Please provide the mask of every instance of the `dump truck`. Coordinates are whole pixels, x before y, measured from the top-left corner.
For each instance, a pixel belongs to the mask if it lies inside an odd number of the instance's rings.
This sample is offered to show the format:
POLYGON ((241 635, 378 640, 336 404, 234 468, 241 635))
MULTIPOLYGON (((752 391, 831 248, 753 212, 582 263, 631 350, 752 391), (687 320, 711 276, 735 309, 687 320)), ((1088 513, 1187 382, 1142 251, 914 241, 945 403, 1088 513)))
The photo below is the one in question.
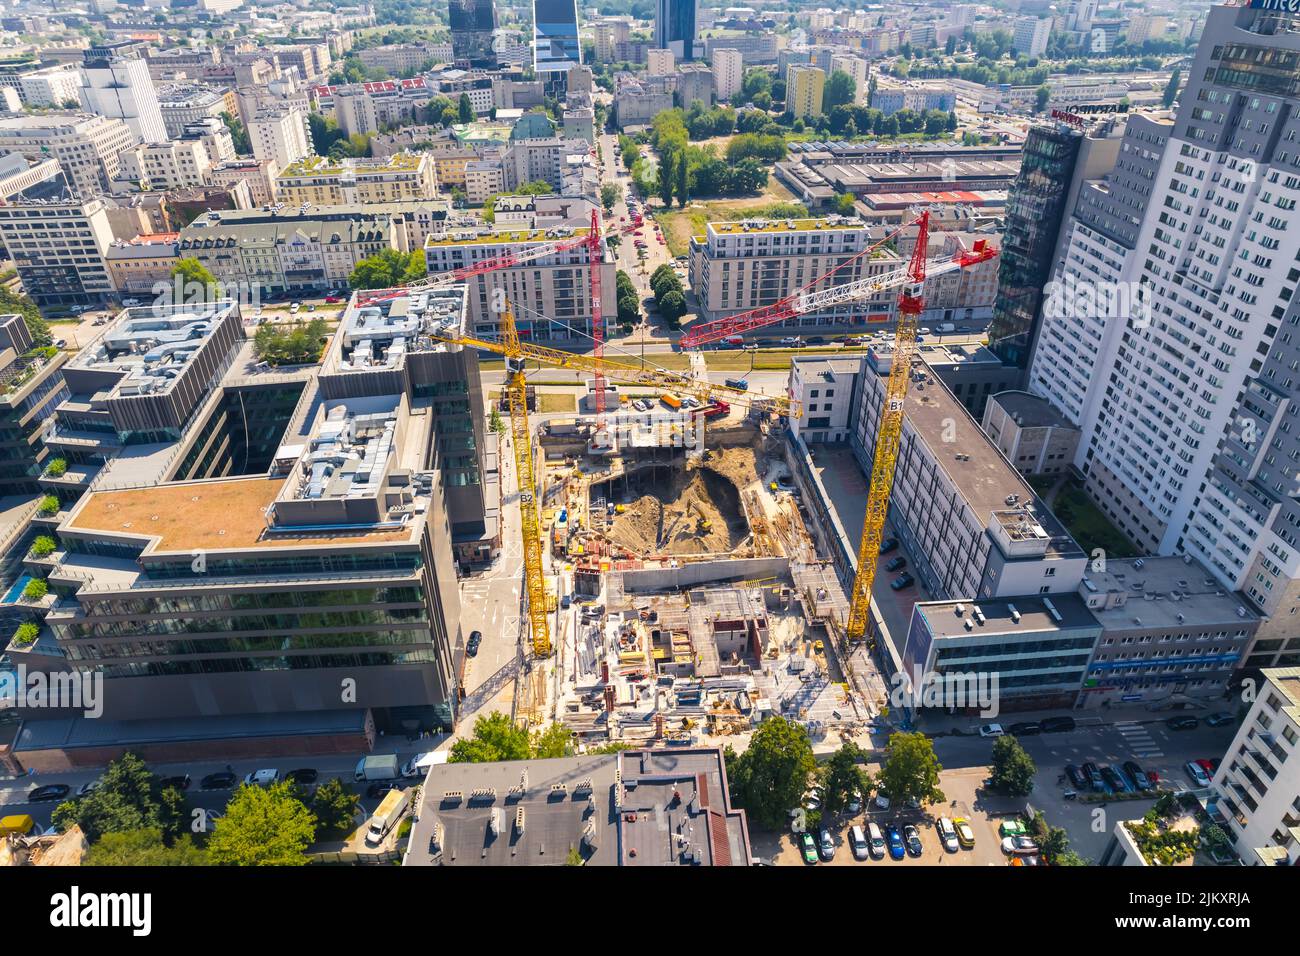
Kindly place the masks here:
POLYGON ((393 790, 386 794, 370 820, 365 839, 367 846, 378 846, 402 817, 409 805, 411 791, 393 790))
POLYGON ((355 781, 368 781, 391 780, 397 779, 401 774, 397 754, 386 755, 374 755, 361 759, 356 766, 354 773, 355 781))
POLYGON ((0 820, 0 836, 7 836, 13 834, 24 836, 30 835, 37 830, 37 826, 32 816, 27 814, 3 816, 0 820))

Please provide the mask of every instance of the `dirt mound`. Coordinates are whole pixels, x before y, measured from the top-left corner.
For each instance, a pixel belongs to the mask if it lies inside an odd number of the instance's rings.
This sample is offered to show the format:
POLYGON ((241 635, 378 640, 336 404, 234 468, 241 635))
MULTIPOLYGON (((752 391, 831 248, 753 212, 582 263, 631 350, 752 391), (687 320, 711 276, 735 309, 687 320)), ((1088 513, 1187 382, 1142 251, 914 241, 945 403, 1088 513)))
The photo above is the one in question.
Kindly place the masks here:
POLYGON ((727 479, 739 489, 759 480, 759 454, 753 446, 741 446, 722 449, 711 449, 707 458, 707 468, 727 479))
POLYGON ((707 469, 696 469, 687 474, 675 473, 664 488, 661 482, 647 482, 643 487, 648 492, 626 506, 624 513, 615 516, 609 532, 612 541, 639 554, 661 553, 680 554, 726 553, 735 550, 748 533, 737 489, 731 481, 707 469))

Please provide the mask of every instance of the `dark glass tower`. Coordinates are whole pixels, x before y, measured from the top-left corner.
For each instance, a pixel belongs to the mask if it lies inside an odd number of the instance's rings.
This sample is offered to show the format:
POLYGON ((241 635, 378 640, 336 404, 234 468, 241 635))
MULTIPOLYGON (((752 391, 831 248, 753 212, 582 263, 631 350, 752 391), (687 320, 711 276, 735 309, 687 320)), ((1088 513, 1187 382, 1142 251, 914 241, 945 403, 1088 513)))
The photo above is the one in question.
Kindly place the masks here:
POLYGON ((450 0, 449 19, 452 36, 453 54, 456 63, 478 68, 494 68, 498 63, 493 47, 493 37, 497 22, 494 0, 450 0))
POLYGON ((990 348, 1007 364, 1027 370, 1039 328, 1044 289, 1048 281, 1082 140, 1082 133, 1059 124, 1032 127, 1024 145, 1022 167, 1010 191, 1000 259, 998 292, 989 331, 990 348))
POLYGON ((655 47, 661 49, 670 49, 679 61, 694 60, 697 35, 697 24, 698 0, 658 0, 657 5, 655 28, 655 47))
POLYGON ((538 74, 566 74, 571 67, 581 64, 581 48, 579 37, 576 0, 534 0, 534 68, 538 74))

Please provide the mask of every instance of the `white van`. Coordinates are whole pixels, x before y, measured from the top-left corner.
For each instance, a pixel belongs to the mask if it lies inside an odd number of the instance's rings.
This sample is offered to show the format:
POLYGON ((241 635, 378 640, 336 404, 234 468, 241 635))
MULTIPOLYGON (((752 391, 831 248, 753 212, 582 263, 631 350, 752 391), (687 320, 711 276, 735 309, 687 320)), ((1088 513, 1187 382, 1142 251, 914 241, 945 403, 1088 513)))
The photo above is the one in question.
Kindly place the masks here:
POLYGON ((257 786, 269 786, 277 782, 280 776, 278 769, 260 769, 247 774, 244 780, 244 785, 257 786))
POLYGON ((886 851, 884 838, 879 826, 876 822, 873 821, 868 824, 867 830, 870 846, 870 853, 873 858, 878 859, 883 859, 886 851))
POLYGON ((401 768, 402 776, 406 778, 426 777, 429 768, 435 764, 446 763, 449 755, 449 751, 431 751, 416 755, 406 762, 401 768))

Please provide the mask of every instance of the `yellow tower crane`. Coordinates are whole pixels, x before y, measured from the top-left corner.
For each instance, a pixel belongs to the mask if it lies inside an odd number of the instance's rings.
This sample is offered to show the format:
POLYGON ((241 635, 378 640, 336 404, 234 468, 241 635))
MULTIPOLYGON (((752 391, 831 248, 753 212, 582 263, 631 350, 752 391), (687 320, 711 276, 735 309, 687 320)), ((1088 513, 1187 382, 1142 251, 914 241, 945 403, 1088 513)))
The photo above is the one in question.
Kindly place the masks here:
POLYGON ((505 388, 508 399, 520 508, 527 605, 534 655, 539 658, 546 657, 552 652, 546 606, 546 590, 543 571, 541 525, 536 496, 537 486, 527 412, 526 383, 521 345, 512 312, 507 306, 502 323, 502 353, 505 357, 507 377, 505 388))

